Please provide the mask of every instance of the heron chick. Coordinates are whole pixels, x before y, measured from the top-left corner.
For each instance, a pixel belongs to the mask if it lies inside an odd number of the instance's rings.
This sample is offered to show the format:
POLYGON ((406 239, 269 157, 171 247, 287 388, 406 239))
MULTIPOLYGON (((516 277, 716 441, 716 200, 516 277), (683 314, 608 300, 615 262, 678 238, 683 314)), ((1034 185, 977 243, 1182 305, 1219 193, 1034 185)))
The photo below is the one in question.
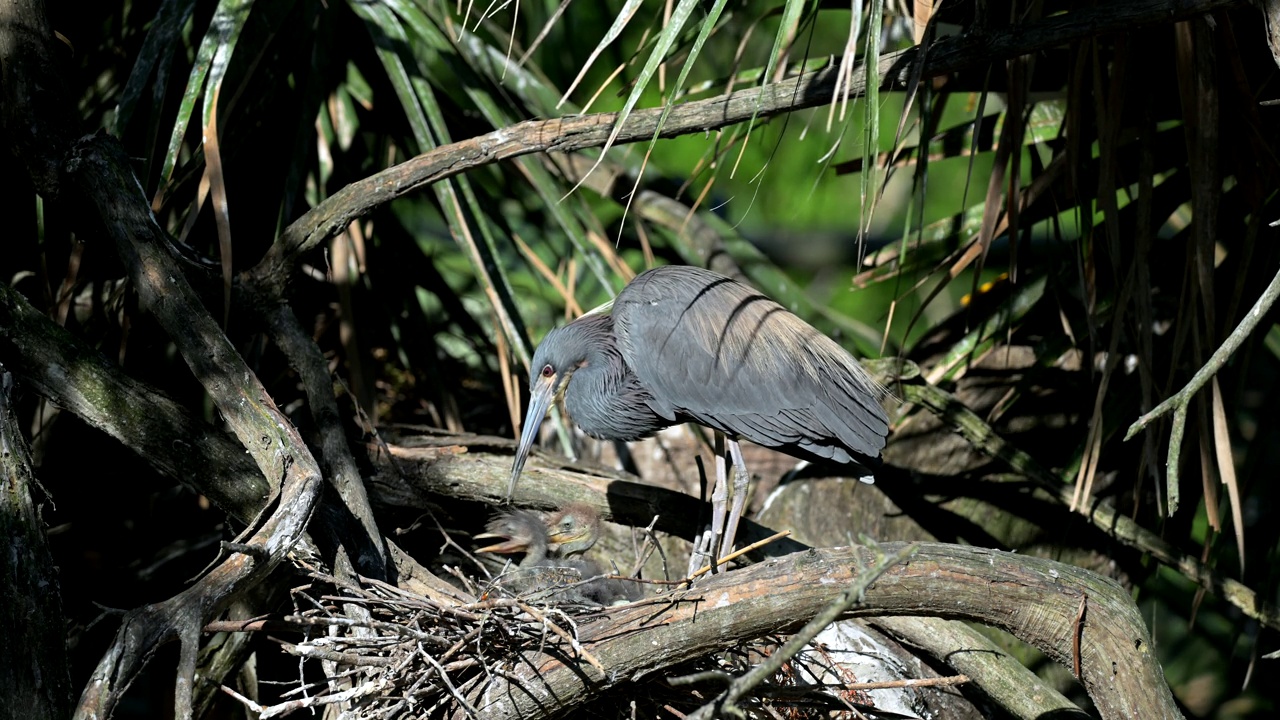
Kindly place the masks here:
POLYGON ((524 552, 525 556, 518 565, 521 572, 501 583, 509 590, 520 595, 554 589, 552 597, 563 602, 584 602, 603 605, 639 599, 642 593, 637 584, 600 576, 607 574, 598 563, 577 557, 595 545, 601 533, 601 518, 595 510, 584 504, 570 504, 545 518, 533 511, 515 510, 496 516, 476 538, 501 538, 502 542, 479 548, 477 552, 512 554, 524 552), (569 588, 556 589, 562 585, 573 585, 569 588))
POLYGON ((526 510, 514 510, 496 516, 487 523, 485 532, 474 536, 475 539, 500 539, 500 542, 479 548, 475 552, 499 554, 518 554, 523 552, 525 556, 518 565, 522 567, 532 567, 544 564, 548 557, 549 543, 544 519, 540 514, 526 510))
POLYGON ((547 518, 546 523, 548 547, 554 557, 567 558, 583 554, 596 544, 601 532, 601 517, 595 510, 586 504, 574 503, 566 506, 547 518))

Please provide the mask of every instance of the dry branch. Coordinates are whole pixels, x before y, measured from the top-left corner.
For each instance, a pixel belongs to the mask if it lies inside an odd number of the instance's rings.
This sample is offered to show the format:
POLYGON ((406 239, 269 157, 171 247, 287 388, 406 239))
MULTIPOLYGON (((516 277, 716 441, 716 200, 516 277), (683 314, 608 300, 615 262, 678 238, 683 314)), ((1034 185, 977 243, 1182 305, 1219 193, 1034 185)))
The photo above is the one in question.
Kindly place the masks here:
POLYGON ((71 118, 78 116, 58 74, 53 37, 40 0, 16 0, 0 4, 0 66, 3 70, 3 126, 12 151, 25 163, 38 190, 45 194, 74 193, 94 213, 130 272, 142 306, 154 314, 262 473, 277 503, 245 544, 253 554, 233 554, 186 591, 168 600, 130 612, 84 689, 75 714, 79 717, 107 717, 160 643, 181 639, 174 714, 183 719, 190 716, 200 626, 223 608, 232 597, 264 578, 301 536, 321 491, 320 473, 304 444, 203 306, 168 250, 166 236, 157 224, 124 152, 116 140, 101 134, 72 143, 71 118))
POLYGON ((6 546, 0 557, 0 637, 4 638, 0 653, 0 717, 40 720, 58 720, 70 714, 72 695, 66 648, 66 630, 57 573, 47 540, 39 505, 34 496, 38 487, 30 457, 12 402, 13 377, 0 363, 0 535, 6 546))
POLYGON ((248 524, 262 509, 271 489, 264 476, 236 441, 197 417, 165 393, 128 375, 115 363, 34 308, 14 288, 0 282, 0 362, 6 365, 27 387, 133 450, 162 475, 175 479, 210 500, 240 524, 248 524))
POLYGON ((384 542, 369 504, 364 483, 346 439, 333 389, 333 381, 326 361, 316 343, 303 329, 291 307, 284 304, 266 306, 266 321, 271 335, 300 377, 307 396, 309 410, 319 433, 319 460, 329 484, 335 488, 342 502, 325 504, 320 510, 336 516, 322 526, 330 547, 347 557, 342 562, 361 574, 386 580, 388 570, 384 542))
POLYGON ((950 667, 971 677, 977 682, 973 687, 1015 717, 1025 720, 1052 717, 1062 720, 1084 720, 1091 717, 1012 656, 961 622, 936 618, 881 617, 869 622, 907 645, 944 660, 950 667))
MULTIPOLYGON (((265 507, 270 495, 268 483, 240 445, 217 428, 212 427, 160 391, 127 375, 114 363, 31 306, 21 295, 6 284, 0 284, 0 347, 0 360, 23 384, 116 439, 148 461, 158 472, 213 500, 218 507, 242 524, 249 524, 265 507)), ((424 595, 447 595, 459 592, 428 572, 394 545, 389 543, 398 583, 424 595)))
MULTIPOLYGON (((1100 498, 1094 498, 1085 515, 1094 526, 1125 545, 1150 554, 1163 564, 1174 568, 1206 590, 1210 590, 1242 611, 1249 617, 1280 630, 1280 612, 1252 589, 1235 579, 1224 577, 1200 560, 1177 549, 1173 544, 1124 515, 1100 498)), ((1034 481, 1045 498, 1069 507, 1072 499, 1071 487, 1044 469, 1029 456, 998 435, 989 425, 950 394, 927 382, 901 385, 905 400, 925 406, 961 434, 976 448, 1006 463, 1018 473, 1034 481)))
POLYGON ((236 552, 187 590, 166 601, 130 612, 82 693, 76 717, 107 717, 158 645, 177 638, 181 644, 175 704, 176 717, 190 718, 200 627, 225 607, 232 597, 265 578, 302 536, 320 495, 322 480, 319 468, 294 427, 271 400, 267 392, 203 306, 167 248, 166 234, 157 226, 123 151, 116 140, 101 134, 80 140, 66 165, 69 180, 94 208, 130 272, 142 306, 157 318, 273 490, 274 505, 268 506, 271 513, 243 544, 255 552, 236 552))
MULTIPOLYGON (((924 543, 911 561, 890 568, 867 591, 864 604, 850 612, 850 616, 925 615, 971 620, 999 627, 1034 645, 1058 662, 1071 666, 1077 613, 1082 594, 1089 598, 1089 613, 1083 628, 1082 681, 1104 718, 1179 718, 1139 613, 1123 588, 1088 571, 1047 560, 974 548, 924 543)), ((722 575, 692 590, 674 594, 671 605, 660 609, 648 604, 611 610, 607 620, 579 627, 579 638, 607 669, 605 674, 545 657, 528 658, 509 670, 509 680, 499 679, 471 695, 493 703, 479 708, 488 718, 515 717, 569 710, 562 703, 577 702, 624 680, 642 677, 705 653, 769 633, 791 631, 816 614, 857 579, 858 569, 875 563, 872 550, 858 547, 807 551, 722 575)), ((880 546, 887 555, 903 549, 901 543, 880 546)))
POLYGON ((855 580, 803 627, 795 633, 775 652, 748 672, 730 682, 728 687, 722 694, 689 717, 704 720, 724 714, 739 715, 743 714, 739 703, 758 686, 781 669, 785 663, 798 654, 826 628, 854 608, 862 605, 868 588, 891 568, 908 561, 916 552, 919 546, 909 545, 888 556, 880 554, 878 548, 873 548, 877 555, 874 565, 857 568, 855 580))
MULTIPOLYGON (((511 441, 496 438, 439 435, 434 438, 420 437, 387 447, 369 446, 369 453, 379 471, 369 480, 375 503, 401 507, 427 507, 440 495, 494 504, 501 502, 509 474, 511 441)), ((687 495, 639 483, 630 475, 550 459, 530 464, 516 499, 524 506, 548 510, 568 502, 584 502, 614 521, 639 527, 658 515, 657 530, 692 540, 696 531, 696 519, 707 511, 698 500, 687 495)), ((1222 575, 1099 499, 1095 499, 1087 515, 1090 522, 1107 536, 1158 559, 1269 627, 1280 628, 1280 612, 1242 582, 1222 575)), ((1001 461, 1040 486, 1035 495, 1065 509, 1070 501, 1071 488, 1035 463, 1033 459, 994 432, 989 425, 948 393, 924 382, 899 385, 905 400, 923 405, 966 438, 976 448, 1001 461)), ((739 540, 750 543, 770 536, 772 530, 746 520, 739 540)), ((763 549, 769 555, 793 553, 804 547, 792 539, 784 539, 763 549)))
MULTIPOLYGON (((501 599, 466 605, 433 602, 382 584, 351 585, 315 572, 315 579, 334 584, 339 594, 321 600, 360 603, 371 611, 370 634, 313 633, 296 647, 299 656, 335 658, 359 670, 359 679, 341 699, 356 699, 351 718, 381 717, 411 710, 419 714, 516 718, 566 715, 608 691, 637 692, 631 685, 660 680, 685 663, 762 638, 795 631, 808 620, 864 592, 851 609, 823 618, 821 625, 835 618, 920 615, 976 621, 1004 629, 1069 667, 1079 662, 1081 680, 1104 718, 1179 718, 1141 617, 1124 588, 1087 570, 1040 558, 954 545, 889 543, 877 548, 857 547, 805 551, 717 576, 702 584, 629 605, 587 612, 570 606, 532 607, 523 601, 501 599), (876 567, 877 559, 914 549, 911 559, 876 567)), ((336 630, 350 629, 352 622, 323 607, 297 615, 238 628, 248 631, 331 625, 336 630)), ((220 622, 214 630, 235 631, 235 625, 220 622)))
POLYGON ((1216 374, 1252 333, 1262 319, 1268 316, 1270 310, 1280 296, 1280 272, 1278 272, 1252 307, 1221 345, 1187 383, 1184 387, 1131 424, 1125 435, 1126 442, 1157 419, 1173 411, 1174 416, 1166 463, 1167 479, 1170 495, 1170 506, 1168 514, 1172 515, 1175 506, 1173 489, 1177 486, 1179 459, 1189 406, 1195 396, 1216 374))

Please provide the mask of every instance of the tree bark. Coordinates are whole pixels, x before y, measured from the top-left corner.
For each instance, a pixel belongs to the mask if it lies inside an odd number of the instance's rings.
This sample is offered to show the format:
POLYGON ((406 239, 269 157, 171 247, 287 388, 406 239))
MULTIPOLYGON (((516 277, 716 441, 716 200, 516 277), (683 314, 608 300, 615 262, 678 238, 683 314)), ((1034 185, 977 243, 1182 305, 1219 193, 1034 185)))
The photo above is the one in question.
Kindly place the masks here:
POLYGON ((36 483, 28 450, 11 403, 12 377, 0 364, 0 541, 5 549, 0 554, 0 669, 0 717, 40 720, 61 720, 70 714, 72 694, 67 658, 66 635, 58 577, 47 543, 40 511, 32 496, 36 483))

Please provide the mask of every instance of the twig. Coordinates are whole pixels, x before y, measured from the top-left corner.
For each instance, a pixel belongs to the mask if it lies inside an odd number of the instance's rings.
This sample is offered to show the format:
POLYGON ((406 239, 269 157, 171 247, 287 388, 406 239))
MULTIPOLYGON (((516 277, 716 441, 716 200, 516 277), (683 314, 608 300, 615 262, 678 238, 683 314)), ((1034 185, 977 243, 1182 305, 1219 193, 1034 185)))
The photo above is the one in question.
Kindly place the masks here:
POLYGON ((917 687, 943 687, 959 685, 971 682, 971 678, 962 674, 952 676, 929 678, 911 678, 898 680, 856 683, 847 683, 843 687, 852 690, 864 690, 887 689, 917 687))
MULTIPOLYGON (((791 530, 785 530, 776 533, 766 538, 744 547, 719 559, 717 567, 777 540, 791 535, 791 530)), ((690 574, 685 580, 678 581, 677 584, 688 583, 712 570, 713 565, 707 565, 690 574)))
POLYGON ((1074 677, 1079 681, 1081 677, 1081 645, 1084 628, 1084 622, 1088 601, 1088 596, 1086 592, 1081 597, 1079 608, 1075 622, 1072 639, 1073 645, 1072 669, 1074 677))
POLYGON ((1176 490, 1179 478, 1178 461, 1190 402, 1196 393, 1203 388, 1252 332, 1266 315, 1280 295, 1280 272, 1279 270, 1257 301, 1223 343, 1183 388, 1134 422, 1127 431, 1124 439, 1129 440, 1153 421, 1172 410, 1174 414, 1167 458, 1167 482, 1170 498, 1167 515, 1172 516, 1176 508, 1176 490))
POLYGON ((602 675, 606 673, 604 666, 573 636, 561 628, 536 609, 522 602, 515 602, 516 606, 542 623, 544 627, 550 630, 565 641, 589 663, 599 671, 602 675))
POLYGON ((221 544, 221 550, 247 555, 259 561, 269 561, 270 557, 268 552, 262 547, 246 543, 223 541, 221 544))
POLYGON ((660 555, 664 570, 664 577, 666 577, 667 559, 661 545, 656 536, 655 529, 660 516, 655 514, 649 524, 642 529, 645 540, 637 556, 636 561, 628 575, 633 576, 637 575, 642 569, 655 549, 660 555))
MULTIPOLYGON (((1215 593, 1252 618, 1274 629, 1280 629, 1280 614, 1271 604, 1260 601, 1256 591, 1233 579, 1223 577, 1195 557, 1182 552, 1168 541, 1117 511, 1114 507, 1095 497, 1087 515, 1089 522, 1113 539, 1151 555, 1161 562, 1175 569, 1202 587, 1215 593)), ((906 401, 923 405, 954 429, 978 450, 1006 463, 1021 476, 1032 481, 1051 497, 1066 505, 1070 505, 1072 492, 1061 479, 1042 467, 1029 455, 996 433, 989 425, 950 394, 936 386, 920 383, 909 383, 900 386, 906 401)))
POLYGON ((324 696, 314 696, 286 702, 271 706, 262 706, 224 685, 222 691, 259 713, 261 720, 282 716, 300 709, 347 702, 357 698, 382 692, 388 683, 384 678, 362 684, 344 691, 324 696))
POLYGON ((359 667, 388 667, 394 665, 395 661, 390 658, 374 656, 363 656, 321 649, 306 645, 283 644, 283 648, 286 652, 295 656, 332 662, 342 665, 347 665, 359 667))
POLYGON ((441 664, 433 658, 419 646, 419 655, 423 658, 433 667, 443 683, 450 693, 463 707, 469 717, 476 717, 478 713, 474 706, 469 702, 451 681, 441 664))

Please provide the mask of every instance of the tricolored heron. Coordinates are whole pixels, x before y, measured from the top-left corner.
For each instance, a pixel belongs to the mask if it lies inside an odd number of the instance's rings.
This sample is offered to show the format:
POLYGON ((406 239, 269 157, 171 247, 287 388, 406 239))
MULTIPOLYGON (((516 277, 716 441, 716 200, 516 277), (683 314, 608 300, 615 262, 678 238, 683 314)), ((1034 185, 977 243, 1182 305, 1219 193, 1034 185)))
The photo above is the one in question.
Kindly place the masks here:
MULTIPOLYGON (((844 348, 751 286, 710 271, 690 266, 662 266, 640 274, 621 291, 608 311, 595 311, 547 334, 535 353, 530 371, 531 397, 509 483, 508 498, 512 495, 540 424, 554 399, 561 394, 571 419, 591 437, 617 441, 639 440, 678 423, 694 422, 725 434, 736 470, 734 510, 723 534, 730 548, 745 496, 747 477, 736 441, 741 438, 804 459, 857 465, 859 476, 869 480, 868 469, 877 466, 888 428, 887 416, 878 402, 883 390, 844 348)), ((716 463, 720 518, 727 487, 722 464, 716 463)))

